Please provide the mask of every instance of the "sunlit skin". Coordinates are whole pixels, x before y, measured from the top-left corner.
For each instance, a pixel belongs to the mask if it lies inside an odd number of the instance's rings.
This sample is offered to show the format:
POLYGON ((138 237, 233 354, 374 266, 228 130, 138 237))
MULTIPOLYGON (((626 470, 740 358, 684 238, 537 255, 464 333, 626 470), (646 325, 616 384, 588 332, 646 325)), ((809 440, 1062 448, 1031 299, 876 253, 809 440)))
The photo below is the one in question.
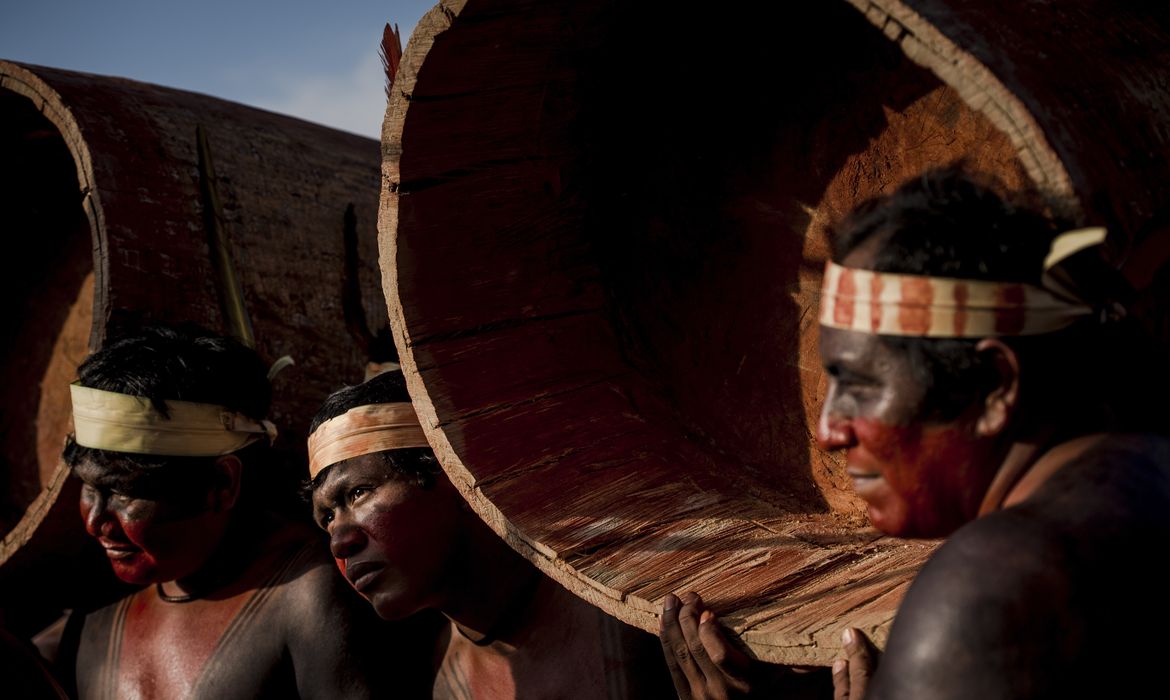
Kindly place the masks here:
POLYGON ((403 478, 377 453, 343 461, 330 467, 313 493, 314 518, 328 532, 333 556, 351 584, 384 619, 398 619, 428 608, 438 609, 450 622, 437 644, 433 697, 440 698, 645 698, 665 696, 670 687, 661 677, 652 638, 618 623, 542 575, 491 531, 469 508, 447 478, 440 473, 431 488, 423 488, 403 478))
POLYGON ((369 601, 383 619, 401 619, 428 607, 436 607, 445 592, 444 588, 459 540, 459 496, 444 478, 429 490, 398 477, 379 454, 356 457, 333 466, 313 494, 314 516, 319 526, 329 534, 331 550, 339 568, 357 592, 369 601))
POLYGON ((75 466, 74 472, 83 482, 79 506, 86 530, 103 548, 116 575, 123 581, 139 585, 177 581, 193 576, 205 565, 218 548, 227 529, 230 517, 227 510, 214 508, 212 497, 195 508, 180 508, 172 503, 129 494, 131 489, 110 470, 90 461, 75 466))
MULTIPOLYGON (((232 455, 215 461, 215 486, 173 485, 183 493, 159 493, 135 469, 119 470, 84 462, 73 467, 83 484, 79 507, 87 530, 103 547, 115 573, 124 581, 148 587, 114 604, 86 615, 76 661, 79 697, 286 697, 294 687, 310 697, 366 697, 398 687, 416 687, 424 672, 412 666, 393 679, 373 675, 374 664, 401 652, 400 641, 373 626, 377 620, 346 590, 312 532, 264 514, 237 509, 240 461, 232 455)), ((410 650, 408 658, 426 659, 426 650, 410 650)))

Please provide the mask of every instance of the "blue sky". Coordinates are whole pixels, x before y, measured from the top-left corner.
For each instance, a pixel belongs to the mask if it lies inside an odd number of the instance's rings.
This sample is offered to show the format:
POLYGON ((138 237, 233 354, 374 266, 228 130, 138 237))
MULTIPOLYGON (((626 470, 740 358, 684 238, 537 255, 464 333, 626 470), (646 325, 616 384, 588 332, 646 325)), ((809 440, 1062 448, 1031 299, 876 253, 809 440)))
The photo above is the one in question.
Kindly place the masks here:
POLYGON ((195 91, 295 116, 374 138, 379 136, 385 101, 378 47, 385 22, 398 23, 405 44, 416 22, 438 0, 338 0, 334 2, 299 0, 197 0, 189 3, 166 0, 0 0, 0 58, 23 62, 122 77, 195 91))

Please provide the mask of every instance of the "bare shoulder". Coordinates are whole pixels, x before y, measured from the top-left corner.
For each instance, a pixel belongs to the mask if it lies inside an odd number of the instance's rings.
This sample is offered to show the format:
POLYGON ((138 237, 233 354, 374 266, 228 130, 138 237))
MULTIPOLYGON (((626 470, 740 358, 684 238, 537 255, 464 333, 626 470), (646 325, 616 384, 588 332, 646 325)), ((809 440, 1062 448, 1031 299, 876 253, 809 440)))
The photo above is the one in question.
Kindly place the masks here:
POLYGON ((281 625, 286 631, 286 644, 297 678, 298 689, 303 697, 355 698, 374 697, 425 697, 433 675, 430 660, 435 623, 428 617, 390 623, 380 619, 369 604, 354 591, 339 571, 325 541, 316 530, 303 528, 299 547, 295 542, 281 578, 281 625))
POLYGON ((1068 553, 1071 564, 1087 585, 1101 584, 1092 576, 1107 566, 1113 575, 1125 575, 1128 569, 1141 565, 1152 551, 1163 550, 1170 545, 1170 439, 1154 435, 1108 435, 1067 464, 1046 482, 1027 500, 1001 514, 1006 520, 1014 515, 1013 526, 1049 534, 1048 544, 1060 544, 1068 553))
POLYGON ((1080 515, 1113 515, 1112 509, 1105 507, 1111 501, 1124 503, 1127 508, 1117 514, 1125 514, 1134 507, 1141 508, 1147 504, 1161 511, 1163 502, 1170 498, 1170 438, 1149 434, 1115 434, 1101 437, 1097 442, 1058 472, 1037 492, 1035 499, 1046 504, 1049 509, 1060 506, 1063 498, 1077 501, 1080 515), (1092 513, 1083 512, 1083 507, 1096 501, 1092 513))
POLYGON ((372 614, 367 605, 348 585, 329 552, 327 543, 318 531, 295 524, 283 531, 273 543, 273 548, 283 551, 278 571, 274 573, 289 611, 296 611, 288 617, 291 625, 315 634, 321 633, 320 625, 334 626, 343 619, 355 615, 369 618, 372 614))
POLYGON ((1148 675, 1132 672, 1143 664, 1158 665, 1156 632, 1170 624, 1170 607, 1156 577, 1149 575, 1150 561, 1170 545, 1170 442, 1153 436, 1111 436, 1067 466, 1024 503, 969 523, 949 538, 915 578, 899 610, 883 660, 870 690, 874 697, 929 698, 1016 697, 1145 693, 1148 675))
POLYGON ((940 548, 915 579, 899 609, 886 650, 869 693, 876 698, 955 698, 1028 697, 1017 693, 1021 683, 1029 683, 1037 668, 1053 668, 1067 664, 1056 635, 1073 634, 1067 614, 1071 589, 1060 550, 1043 529, 1012 514, 995 514, 963 527, 940 548))

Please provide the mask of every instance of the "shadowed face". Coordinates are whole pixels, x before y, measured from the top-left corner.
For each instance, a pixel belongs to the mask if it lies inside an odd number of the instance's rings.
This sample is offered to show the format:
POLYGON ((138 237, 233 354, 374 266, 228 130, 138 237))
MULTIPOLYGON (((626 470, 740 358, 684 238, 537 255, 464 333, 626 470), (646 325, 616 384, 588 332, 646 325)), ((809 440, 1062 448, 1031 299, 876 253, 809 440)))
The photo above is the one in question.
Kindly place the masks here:
POLYGON ((103 547, 115 574, 123 581, 139 585, 180 580, 197 572, 208 560, 219 544, 219 538, 211 534, 221 532, 226 513, 213 511, 205 499, 196 498, 184 503, 148 496, 135 480, 118 471, 86 461, 76 466, 73 471, 83 482, 80 500, 80 511, 87 531, 103 547))
POLYGON ((451 584, 452 571, 457 563, 460 523, 460 498, 445 477, 439 476, 433 488, 425 489, 403 478, 381 454, 376 453, 346 460, 329 468, 324 479, 313 491, 314 517, 320 527, 329 533, 331 549, 339 568, 358 592, 371 603, 379 616, 385 619, 401 619, 425 608, 438 606, 444 592, 451 584))

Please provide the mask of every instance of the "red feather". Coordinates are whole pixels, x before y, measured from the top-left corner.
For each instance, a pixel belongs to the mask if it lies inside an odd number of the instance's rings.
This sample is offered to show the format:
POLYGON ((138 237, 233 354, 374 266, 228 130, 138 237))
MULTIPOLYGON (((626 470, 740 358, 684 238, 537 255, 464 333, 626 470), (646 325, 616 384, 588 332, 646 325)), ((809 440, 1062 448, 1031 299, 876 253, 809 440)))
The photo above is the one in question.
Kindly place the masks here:
POLYGON ((401 38, 396 23, 392 28, 390 23, 386 23, 384 30, 380 50, 380 55, 386 75, 386 93, 389 100, 394 80, 400 63, 402 52, 401 38))

